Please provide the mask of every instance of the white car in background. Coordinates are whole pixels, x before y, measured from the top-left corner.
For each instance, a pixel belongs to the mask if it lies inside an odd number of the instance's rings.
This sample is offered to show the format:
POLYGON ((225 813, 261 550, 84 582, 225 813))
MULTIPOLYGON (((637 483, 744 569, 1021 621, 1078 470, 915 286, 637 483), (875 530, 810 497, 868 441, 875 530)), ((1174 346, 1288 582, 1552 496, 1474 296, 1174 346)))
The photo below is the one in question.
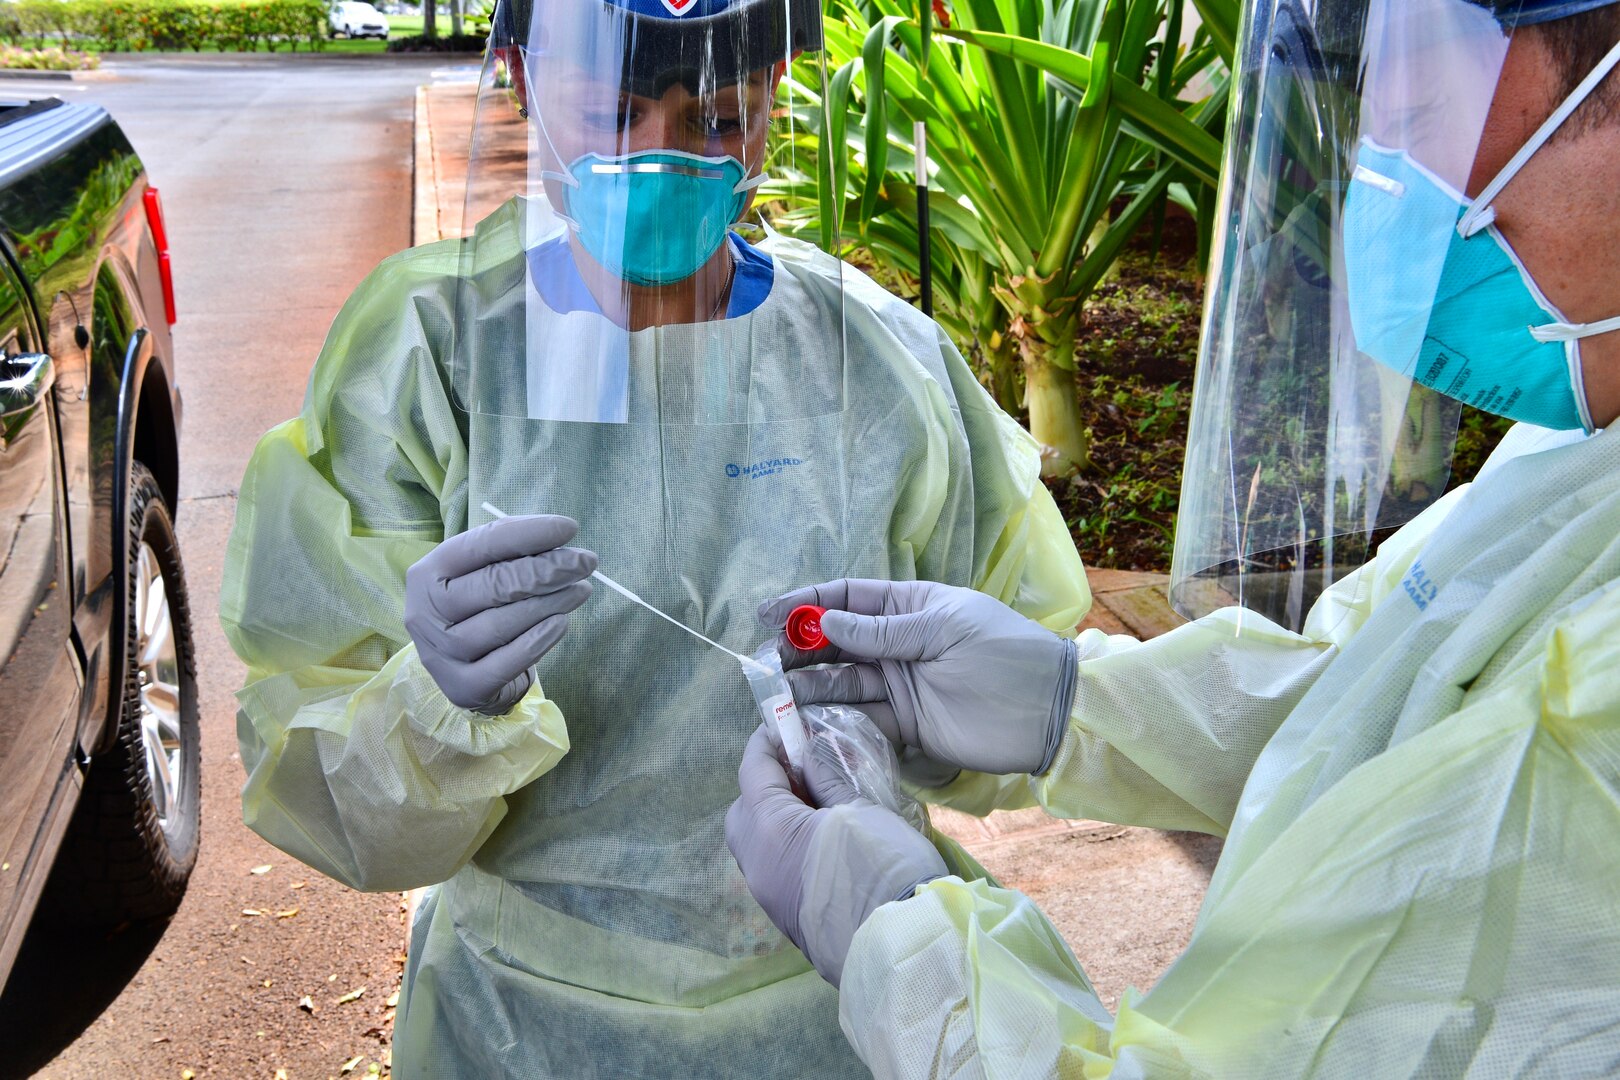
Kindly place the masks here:
POLYGON ((343 0, 331 6, 329 17, 330 28, 333 34, 343 34, 352 39, 372 37, 382 40, 389 36, 389 19, 373 5, 362 0, 343 0))

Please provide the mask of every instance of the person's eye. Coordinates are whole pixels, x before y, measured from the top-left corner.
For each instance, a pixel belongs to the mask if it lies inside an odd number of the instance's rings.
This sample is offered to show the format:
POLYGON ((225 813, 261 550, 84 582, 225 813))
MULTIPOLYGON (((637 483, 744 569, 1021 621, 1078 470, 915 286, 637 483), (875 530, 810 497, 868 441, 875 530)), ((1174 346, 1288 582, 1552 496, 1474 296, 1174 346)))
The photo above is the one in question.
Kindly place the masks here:
POLYGON ((703 119, 701 124, 704 135, 710 138, 724 138, 741 133, 743 129, 742 121, 738 117, 711 116, 703 119))
POLYGON ((608 132, 617 132, 627 130, 635 121, 638 115, 631 109, 617 108, 605 110, 586 111, 583 115, 583 122, 594 130, 608 132))

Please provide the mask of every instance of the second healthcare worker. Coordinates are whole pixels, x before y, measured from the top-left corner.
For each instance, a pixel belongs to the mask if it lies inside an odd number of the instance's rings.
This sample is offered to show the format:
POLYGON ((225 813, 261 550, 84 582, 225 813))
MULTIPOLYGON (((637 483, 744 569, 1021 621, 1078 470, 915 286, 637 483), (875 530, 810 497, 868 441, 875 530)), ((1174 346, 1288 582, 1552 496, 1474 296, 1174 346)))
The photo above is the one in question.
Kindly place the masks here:
POLYGON ((898 741, 968 772, 930 796, 975 810, 1036 801, 1057 814, 1227 835, 1189 947, 1152 989, 1107 1014, 1057 932, 1022 894, 952 875, 922 838, 879 807, 845 801, 814 809, 789 791, 763 731, 744 757, 727 836, 756 896, 842 991, 842 1025, 879 1077, 1612 1077, 1620 1073, 1620 430, 1620 5, 1604 0, 1255 0, 1245 19, 1210 307, 1196 388, 1172 582, 1173 600, 1196 620, 1146 643, 1089 631, 1070 644, 985 597, 940 584, 840 581, 785 596, 762 612, 773 623, 806 599, 846 610, 822 617, 835 651, 796 659, 833 665, 794 673, 799 700, 859 702, 898 741), (1458 400, 1519 421, 1473 484, 1441 496, 1458 400), (1352 566, 1380 529, 1405 522, 1362 566, 1352 566))
POLYGON ((479 91, 469 182, 470 235, 389 258, 349 298, 316 362, 301 415, 266 434, 247 469, 227 558, 221 611, 230 642, 249 667, 238 713, 247 824, 286 851, 356 889, 395 890, 440 883, 416 915, 393 1051, 396 1077, 846 1078, 867 1074, 837 1026, 837 997, 755 904, 723 840, 737 761, 759 716, 738 664, 607 590, 582 609, 596 567, 673 616, 739 653, 758 645, 757 601, 815 576, 923 577, 983 589, 1054 629, 1073 628, 1089 603, 1081 568, 1061 517, 1039 481, 1038 447, 991 402, 935 324, 832 257, 776 236, 753 245, 739 232, 764 173, 771 108, 789 60, 821 44, 818 6, 774 0, 522 0, 496 8, 494 45, 479 91))

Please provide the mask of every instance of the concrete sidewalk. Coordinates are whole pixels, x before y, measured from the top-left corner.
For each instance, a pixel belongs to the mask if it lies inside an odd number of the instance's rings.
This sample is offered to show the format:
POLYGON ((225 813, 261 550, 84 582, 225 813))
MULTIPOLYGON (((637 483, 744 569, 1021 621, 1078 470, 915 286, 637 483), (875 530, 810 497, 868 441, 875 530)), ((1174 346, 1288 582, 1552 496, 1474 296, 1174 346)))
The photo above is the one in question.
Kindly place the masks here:
MULTIPOLYGON (((1219 839, 1191 834, 1171 834, 1092 821, 1058 821, 1038 809, 993 813, 983 820, 937 807, 929 811, 936 827, 958 841, 1004 884, 1024 890, 1049 914, 1087 970, 1106 1005, 1113 1007, 1125 986, 1146 990, 1184 947, 1221 845, 1219 839)), ((420 88, 416 101, 414 243, 421 244, 463 235, 469 150, 476 91, 471 84, 440 84, 420 88)), ((1089 572, 1094 608, 1081 627, 1144 638, 1153 637, 1182 621, 1168 608, 1166 575, 1107 570, 1089 572)), ((517 114, 492 137, 513 143, 497 156, 511 172, 510 193, 526 185, 524 154, 526 135, 517 114)))

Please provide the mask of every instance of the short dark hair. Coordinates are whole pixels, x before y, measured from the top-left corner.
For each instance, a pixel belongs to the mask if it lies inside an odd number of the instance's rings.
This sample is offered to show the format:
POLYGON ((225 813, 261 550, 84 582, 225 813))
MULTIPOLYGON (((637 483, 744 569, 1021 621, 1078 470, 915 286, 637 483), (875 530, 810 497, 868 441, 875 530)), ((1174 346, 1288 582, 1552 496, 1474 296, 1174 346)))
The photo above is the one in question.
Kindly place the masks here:
MULTIPOLYGON (((1555 64, 1555 100, 1562 101, 1586 78, 1620 39, 1620 4, 1612 4, 1573 16, 1522 28, 1517 32, 1534 35, 1548 51, 1555 64)), ((1620 66, 1616 67, 1565 123, 1558 134, 1577 135, 1620 121, 1620 66)))

